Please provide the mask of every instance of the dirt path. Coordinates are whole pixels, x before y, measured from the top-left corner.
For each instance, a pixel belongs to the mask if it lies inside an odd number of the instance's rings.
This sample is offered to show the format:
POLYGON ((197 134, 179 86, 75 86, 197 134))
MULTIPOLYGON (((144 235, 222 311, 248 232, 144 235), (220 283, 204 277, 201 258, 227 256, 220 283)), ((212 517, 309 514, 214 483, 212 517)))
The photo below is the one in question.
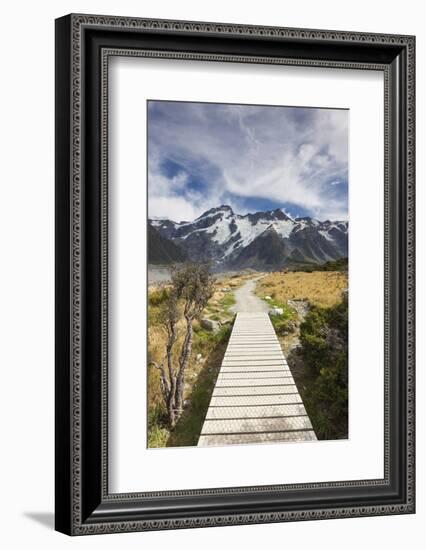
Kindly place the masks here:
POLYGON ((231 308, 234 313, 244 312, 245 313, 268 312, 268 305, 254 294, 257 282, 259 278, 254 279, 250 279, 234 293, 236 301, 235 305, 231 308))

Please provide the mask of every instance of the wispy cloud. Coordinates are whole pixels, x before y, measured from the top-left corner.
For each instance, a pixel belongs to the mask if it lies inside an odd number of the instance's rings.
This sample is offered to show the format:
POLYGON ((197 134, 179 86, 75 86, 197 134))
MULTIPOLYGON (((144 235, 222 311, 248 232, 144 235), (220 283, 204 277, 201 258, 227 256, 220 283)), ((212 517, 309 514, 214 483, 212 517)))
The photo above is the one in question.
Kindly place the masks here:
POLYGON ((194 218, 213 206, 228 203, 238 212, 252 211, 267 203, 274 207, 280 207, 293 215, 297 212, 323 219, 343 219, 347 217, 348 139, 348 111, 340 110, 150 101, 148 107, 149 215, 167 217, 178 220, 194 218))

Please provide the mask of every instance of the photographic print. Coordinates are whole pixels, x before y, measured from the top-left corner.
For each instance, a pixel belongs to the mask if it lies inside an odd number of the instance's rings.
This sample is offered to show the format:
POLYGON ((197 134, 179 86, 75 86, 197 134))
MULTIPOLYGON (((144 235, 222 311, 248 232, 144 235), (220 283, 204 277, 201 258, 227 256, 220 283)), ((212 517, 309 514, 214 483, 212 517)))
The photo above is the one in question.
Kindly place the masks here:
POLYGON ((348 138, 349 110, 344 109, 148 100, 147 104, 148 186, 147 254, 148 258, 148 366, 147 381, 148 447, 216 446, 348 439, 348 306, 349 300, 348 255, 348 138))

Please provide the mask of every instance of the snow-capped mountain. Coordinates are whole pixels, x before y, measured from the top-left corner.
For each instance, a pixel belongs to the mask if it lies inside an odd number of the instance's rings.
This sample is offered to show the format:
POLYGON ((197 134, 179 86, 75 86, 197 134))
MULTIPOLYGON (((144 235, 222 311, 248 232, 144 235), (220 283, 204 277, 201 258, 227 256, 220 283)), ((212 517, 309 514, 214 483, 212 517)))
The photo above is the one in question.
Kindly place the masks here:
POLYGON ((280 209, 264 212, 251 213, 244 215, 235 214, 230 206, 223 205, 219 207, 210 209, 192 222, 176 222, 166 219, 149 219, 150 225, 156 229, 164 239, 169 239, 186 251, 193 261, 210 260, 222 268, 237 269, 250 267, 254 269, 274 269, 298 262, 307 262, 320 263, 348 256, 348 221, 320 221, 307 217, 292 219, 280 209))

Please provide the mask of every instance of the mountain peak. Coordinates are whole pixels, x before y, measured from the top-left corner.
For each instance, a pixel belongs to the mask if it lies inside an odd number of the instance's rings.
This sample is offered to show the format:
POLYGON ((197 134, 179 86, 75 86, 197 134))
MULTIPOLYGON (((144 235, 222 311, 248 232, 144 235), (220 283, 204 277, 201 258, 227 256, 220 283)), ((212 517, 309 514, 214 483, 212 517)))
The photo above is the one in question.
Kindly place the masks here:
POLYGON ((220 206, 211 208, 200 215, 197 219, 198 219, 215 214, 217 214, 221 212, 228 213, 232 215, 234 214, 233 210, 232 209, 229 205, 222 205, 220 206))
POLYGON ((271 211, 271 212, 275 218, 275 219, 284 220, 292 220, 286 213, 285 214, 281 208, 276 208, 275 210, 271 211))
POLYGON ((283 212, 281 208, 276 208, 278 209, 265 211, 260 211, 253 213, 249 213, 244 216, 243 217, 255 222, 259 220, 272 221, 294 221, 290 217, 283 212))

